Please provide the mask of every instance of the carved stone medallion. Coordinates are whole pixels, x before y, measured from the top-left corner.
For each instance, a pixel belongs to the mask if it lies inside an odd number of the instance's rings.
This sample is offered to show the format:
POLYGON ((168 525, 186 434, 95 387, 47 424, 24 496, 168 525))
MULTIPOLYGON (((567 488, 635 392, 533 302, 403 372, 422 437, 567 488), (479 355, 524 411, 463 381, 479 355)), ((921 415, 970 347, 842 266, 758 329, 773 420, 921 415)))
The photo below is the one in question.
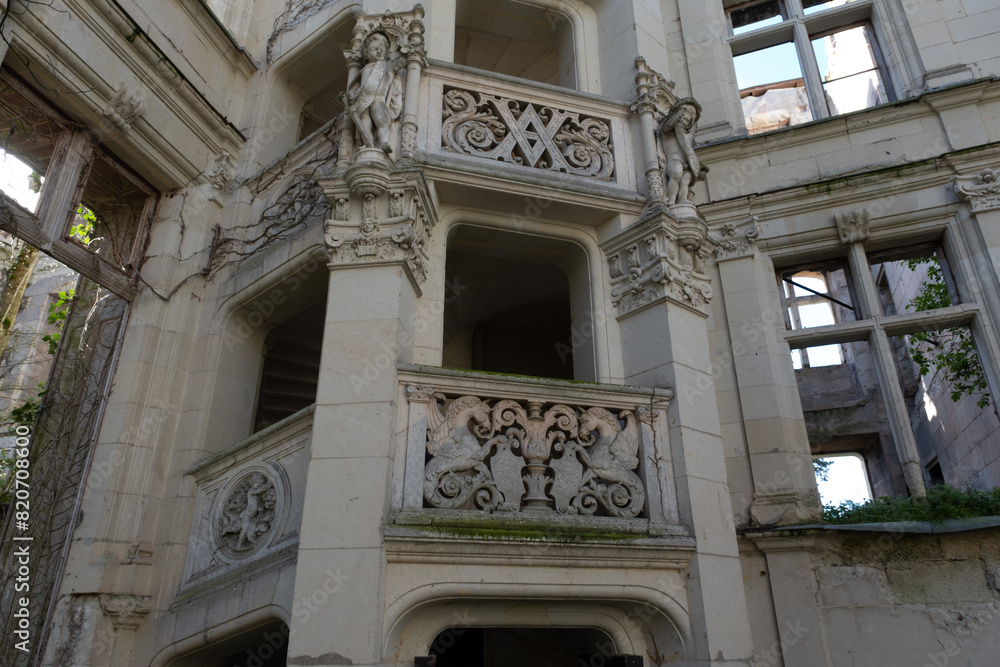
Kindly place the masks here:
POLYGON ((266 542, 275 525, 278 494, 274 481, 265 473, 256 470, 246 474, 231 486, 217 513, 216 520, 216 535, 219 546, 223 553, 231 557, 240 558, 248 556, 266 542))

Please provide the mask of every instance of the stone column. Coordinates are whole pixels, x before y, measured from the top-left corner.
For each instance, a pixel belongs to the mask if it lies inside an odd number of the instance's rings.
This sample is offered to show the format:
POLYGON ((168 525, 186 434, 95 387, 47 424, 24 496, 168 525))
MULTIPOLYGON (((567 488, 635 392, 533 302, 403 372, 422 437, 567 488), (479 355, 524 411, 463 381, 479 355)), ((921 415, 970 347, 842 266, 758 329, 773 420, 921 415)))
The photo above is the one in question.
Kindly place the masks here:
POLYGON ((975 320, 971 325, 980 354, 980 359, 995 394, 1000 384, 1000 370, 994 360, 1000 359, 1000 344, 994 332, 1000 331, 1000 278, 998 272, 1000 265, 1000 170, 986 168, 975 176, 954 178, 956 194, 968 203, 971 216, 959 229, 969 255, 967 260, 971 265, 971 272, 979 277, 978 284, 972 285, 972 298, 984 307, 984 316, 975 320))
POLYGON ((380 161, 354 163, 344 178, 320 182, 332 203, 333 218, 327 221, 325 239, 331 259, 327 311, 299 546, 289 649, 289 664, 381 664, 383 602, 382 593, 385 566, 382 533, 388 510, 392 456, 397 415, 397 361, 412 361, 412 316, 426 273, 421 249, 435 215, 420 173, 392 170, 380 161))
POLYGON ((874 368, 884 400, 887 416, 896 446, 897 453, 910 494, 914 496, 925 496, 926 492, 917 444, 911 428, 904 395, 897 376, 895 356, 882 323, 882 306, 863 244, 869 238, 869 214, 864 210, 836 215, 836 220, 841 241, 848 246, 848 259, 858 298, 858 306, 861 318, 875 322, 869 337, 870 351, 874 360, 874 368))
POLYGON ((810 558, 813 540, 804 538, 760 537, 753 540, 764 553, 767 561, 769 578, 781 646, 781 657, 784 667, 813 667, 827 664, 822 621, 820 614, 818 589, 810 558))
POLYGON ((404 103, 401 131, 402 135, 401 146, 401 156, 406 159, 413 159, 416 153, 417 127, 417 113, 419 106, 420 77, 422 69, 426 64, 426 59, 424 43, 424 26, 421 20, 424 15, 423 8, 418 4, 414 9, 414 18, 410 21, 407 36, 408 40, 407 53, 407 73, 405 86, 404 103))
POLYGON ((640 56, 635 61, 637 72, 635 77, 637 98, 631 110, 640 117, 645 176, 647 184, 648 207, 666 207, 666 200, 662 172, 659 164, 656 137, 658 114, 661 118, 677 98, 670 92, 674 84, 668 81, 647 66, 645 59, 640 56), (658 110, 658 100, 661 104, 658 110))
POLYGON ((610 263, 612 298, 617 307, 622 336, 625 382, 636 385, 674 389, 675 395, 669 413, 671 451, 681 521, 692 529, 698 545, 689 567, 691 625, 696 628, 694 653, 709 665, 750 665, 753 651, 736 537, 729 509, 731 505, 711 363, 706 322, 712 291, 709 281, 706 250, 715 247, 703 234, 700 245, 692 236, 690 219, 683 222, 685 243, 678 242, 680 223, 663 211, 626 230, 604 247, 610 263))
POLYGON ((783 319, 776 289, 773 265, 757 251, 755 241, 760 231, 752 218, 741 233, 734 224, 725 225, 717 254, 718 265, 725 301, 727 322, 754 487, 751 516, 758 524, 767 525, 818 519, 821 510, 796 380, 791 364, 788 346, 780 336, 783 319))

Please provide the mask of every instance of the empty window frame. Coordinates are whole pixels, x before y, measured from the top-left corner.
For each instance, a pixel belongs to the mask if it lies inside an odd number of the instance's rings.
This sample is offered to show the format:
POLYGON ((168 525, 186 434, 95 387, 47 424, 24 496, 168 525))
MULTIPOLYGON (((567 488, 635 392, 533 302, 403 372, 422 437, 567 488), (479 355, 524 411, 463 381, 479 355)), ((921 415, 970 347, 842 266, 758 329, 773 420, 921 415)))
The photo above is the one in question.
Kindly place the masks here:
MULTIPOLYGON (((827 326, 856 319, 846 267, 833 265, 825 267, 816 267, 799 270, 793 269, 780 272, 779 279, 781 283, 786 329, 792 331, 827 326)), ((844 362, 844 352, 838 343, 791 350, 794 368, 814 367, 838 365, 844 362)))
POLYGON ((871 2, 864 0, 849 3, 845 0, 821 2, 806 0, 756 0, 729 8, 727 14, 737 79, 748 133, 756 134, 874 106, 894 99, 871 22, 871 2))
POLYGON ((62 116, 15 74, 5 69, 0 71, 0 137, 7 160, 30 168, 31 189, 39 189, 37 203, 19 195, 7 196, 0 207, 0 227, 37 247, 44 247, 50 255, 121 296, 131 300, 135 292, 133 282, 148 232, 156 199, 153 188, 95 143, 91 135, 62 116))
MULTIPOLYGON (((871 351, 872 369, 881 391, 892 436, 911 491, 918 485, 924 486, 924 473, 914 432, 924 430, 920 422, 933 419, 924 408, 922 417, 900 369, 913 366, 911 339, 936 335, 941 330, 961 330, 972 341, 970 326, 975 315, 975 310, 961 307, 959 295, 951 276, 946 258, 939 245, 916 246, 868 255, 861 242, 850 245, 849 274, 858 284, 851 291, 851 305, 858 319, 835 327, 790 328, 785 337, 792 349, 810 349, 819 346, 867 341, 871 351)), ((922 443, 919 450, 926 459, 937 454, 937 444, 922 443)), ((981 422, 995 420, 995 413, 987 416, 972 415, 969 422, 977 422, 974 428, 983 428, 981 422)), ((982 388, 977 396, 989 395, 989 388, 984 374, 982 388)), ((792 271, 793 275, 805 271, 800 268, 792 271)), ((924 350, 934 344, 922 343, 924 350)), ((778 274, 782 281, 786 272, 778 274)), ((971 396, 972 403, 980 399, 971 396)))

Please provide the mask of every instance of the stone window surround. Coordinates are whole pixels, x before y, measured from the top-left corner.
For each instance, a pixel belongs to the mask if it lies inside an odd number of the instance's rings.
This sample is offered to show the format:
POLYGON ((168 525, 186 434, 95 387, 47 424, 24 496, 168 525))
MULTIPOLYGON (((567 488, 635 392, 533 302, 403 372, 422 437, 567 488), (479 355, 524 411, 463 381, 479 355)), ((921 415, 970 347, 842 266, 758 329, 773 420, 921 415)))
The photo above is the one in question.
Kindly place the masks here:
MULTIPOLYGON (((0 84, 7 86, 59 129, 34 212, 28 210, 4 195, 0 195, 10 219, 4 221, 4 229, 37 248, 42 248, 55 259, 128 301, 136 297, 136 276, 151 224, 157 197, 156 191, 98 143, 100 137, 80 128, 38 94, 15 74, 5 68, 0 74, 0 84), (70 236, 70 229, 76 218, 76 212, 88 190, 90 180, 99 177, 92 173, 94 164, 99 161, 139 191, 147 193, 145 203, 139 215, 134 236, 123 254, 124 267, 115 266, 110 257, 99 254, 70 236)), ((119 107, 112 104, 105 113, 109 123, 122 120, 119 107)), ((129 118, 142 112, 143 105, 140 97, 128 113, 129 118)))
MULTIPOLYGON (((728 37, 727 41, 734 57, 787 42, 794 42, 814 122, 832 116, 827 104, 822 79, 816 59, 812 49, 811 40, 823 34, 864 24, 871 26, 874 33, 880 32, 872 21, 874 0, 857 0, 845 5, 805 15, 801 0, 780 0, 788 14, 780 23, 750 31, 740 35, 728 37)), ((873 40, 871 44, 878 71, 884 84, 889 102, 896 99, 890 76, 877 42, 873 40)))
MULTIPOLYGON (((878 381, 886 406, 888 419, 908 488, 911 494, 922 495, 925 490, 923 468, 910 422, 902 390, 897 379, 893 348, 888 338, 922 330, 971 325, 979 310, 977 305, 966 300, 957 305, 928 311, 910 312, 888 316, 882 315, 882 305, 876 283, 871 271, 865 243, 868 239, 866 223, 863 233, 845 236, 843 232, 848 225, 837 219, 842 231, 842 239, 848 250, 847 263, 853 280, 858 321, 785 332, 785 339, 792 350, 828 344, 858 341, 868 341, 878 381)), ((946 243, 941 242, 940 254, 946 261, 945 250, 946 243)))

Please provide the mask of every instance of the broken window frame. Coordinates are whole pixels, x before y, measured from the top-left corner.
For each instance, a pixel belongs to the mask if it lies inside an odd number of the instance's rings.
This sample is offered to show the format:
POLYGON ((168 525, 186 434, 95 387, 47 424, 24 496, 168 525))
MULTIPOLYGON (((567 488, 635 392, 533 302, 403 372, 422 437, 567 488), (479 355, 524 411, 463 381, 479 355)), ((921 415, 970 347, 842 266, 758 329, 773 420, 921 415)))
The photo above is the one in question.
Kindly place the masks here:
POLYGON ((0 228, 45 252, 57 260, 128 301, 132 301, 137 294, 138 268, 149 232, 157 198, 156 190, 95 142, 90 132, 70 120, 50 105, 17 75, 7 69, 0 69, 0 84, 10 87, 39 113, 61 129, 52 155, 49 160, 35 211, 30 211, 5 194, 0 194, 0 228), (130 246, 122 256, 128 258, 124 266, 118 266, 109 258, 71 236, 71 229, 87 188, 93 164, 100 159, 146 195, 130 246))
MULTIPOLYGON (((872 252, 870 257, 861 241, 849 245, 848 264, 856 321, 785 332, 785 339, 791 350, 828 344, 867 341, 870 345, 874 368, 886 407, 889 425, 905 475, 909 464, 912 476, 920 473, 919 479, 907 478, 910 494, 923 495, 926 488, 927 472, 920 459, 916 439, 910 424, 908 408, 897 372, 897 366, 891 338, 916 332, 968 325, 978 348, 975 320, 979 313, 978 307, 967 299, 959 299, 961 290, 955 289, 956 302, 951 306, 925 311, 907 311, 894 315, 883 315, 883 304, 872 268, 872 259, 884 261, 887 256, 903 256, 928 247, 926 245, 900 246, 889 252, 872 252)), ((947 266, 946 242, 933 244, 941 266, 947 266)), ((988 389, 993 396, 997 395, 993 380, 987 372, 988 389)), ((778 281, 788 268, 778 273, 778 281)))
MULTIPOLYGON (((813 121, 833 117, 825 91, 825 86, 812 45, 812 40, 864 25, 875 63, 878 78, 884 88, 885 99, 882 103, 896 101, 896 96, 877 40, 875 27, 872 23, 872 0, 858 0, 839 6, 806 13, 805 9, 811 5, 809 0, 776 0, 783 20, 778 23, 764 26, 738 35, 734 35, 732 14, 763 2, 754 0, 725 8, 729 35, 727 40, 734 58, 780 44, 791 42, 795 47, 813 121)), ((777 87, 788 82, 774 82, 777 87)), ((778 128, 764 128, 759 133, 778 128)))
MULTIPOLYGON (((779 294, 782 301, 786 331, 806 331, 816 327, 803 327, 798 312, 799 305, 810 305, 824 301, 834 303, 853 312, 857 320, 853 282, 845 264, 841 263, 801 266, 779 270, 777 274, 779 285, 779 294), (806 272, 815 273, 820 275, 828 291, 824 294, 814 293, 807 296, 796 296, 794 290, 796 286, 811 291, 808 287, 791 282, 794 277, 806 272), (846 303, 830 295, 830 274, 836 270, 843 270, 850 303, 846 303), (791 291, 791 297, 786 293, 791 291)), ((809 368, 808 348, 799 348, 800 368, 809 368)), ((835 325, 842 321, 837 312, 831 305, 830 310, 835 325)), ((842 349, 840 352, 841 364, 845 362, 846 356, 842 349)), ((792 353, 794 359, 795 349, 792 353)))

